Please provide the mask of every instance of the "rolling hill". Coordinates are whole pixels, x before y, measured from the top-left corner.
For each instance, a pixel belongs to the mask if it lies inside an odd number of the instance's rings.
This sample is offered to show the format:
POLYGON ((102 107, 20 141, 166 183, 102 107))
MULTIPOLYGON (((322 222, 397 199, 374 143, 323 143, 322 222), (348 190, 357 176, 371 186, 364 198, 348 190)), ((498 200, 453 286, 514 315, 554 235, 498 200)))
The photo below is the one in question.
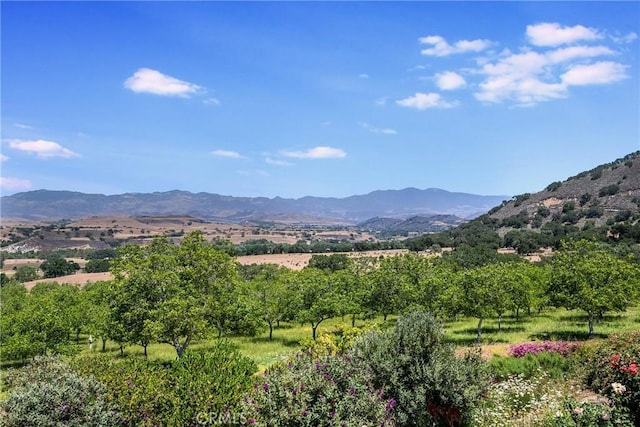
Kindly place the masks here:
POLYGON ((148 193, 129 193, 117 195, 87 194, 78 192, 39 190, 19 193, 0 198, 3 218, 13 218, 31 220, 59 219, 63 218, 74 219, 92 216, 188 215, 211 221, 238 223, 248 221, 267 221, 313 223, 329 219, 345 223, 356 224, 373 217, 408 218, 413 216, 452 215, 467 219, 483 214, 509 196, 487 196, 447 191, 434 188, 425 189, 407 188, 402 190, 383 190, 344 198, 306 197, 295 199, 255 197, 237 197, 206 193, 193 193, 185 191, 175 191, 148 193))

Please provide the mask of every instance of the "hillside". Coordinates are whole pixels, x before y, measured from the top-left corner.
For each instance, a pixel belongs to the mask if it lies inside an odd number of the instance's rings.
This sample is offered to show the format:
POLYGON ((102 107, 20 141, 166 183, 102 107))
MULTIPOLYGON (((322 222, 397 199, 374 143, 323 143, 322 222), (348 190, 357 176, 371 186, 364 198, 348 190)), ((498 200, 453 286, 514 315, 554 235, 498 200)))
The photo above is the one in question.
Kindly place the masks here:
POLYGON ((206 193, 193 193, 185 191, 176 191, 149 193, 130 193, 118 195, 87 194, 77 192, 41 190, 20 193, 0 198, 3 219, 11 218, 28 220, 75 219, 93 216, 131 216, 188 215, 210 221, 237 223, 249 221, 268 221, 306 223, 320 223, 330 219, 338 222, 355 224, 373 217, 383 217, 405 218, 418 215, 454 215, 464 218, 472 218, 485 213, 508 196, 486 196, 455 192, 432 188, 423 190, 411 188, 400 190, 375 191, 365 195, 356 195, 345 198, 307 197, 295 199, 255 197, 237 197, 206 193))
POLYGON ((566 225, 573 225, 582 229, 588 222, 597 227, 609 223, 623 221, 638 213, 640 205, 640 152, 635 152, 613 162, 601 165, 560 182, 554 182, 538 193, 519 195, 488 212, 490 217, 500 221, 500 232, 504 233, 511 229, 540 229, 552 221, 566 225))
POLYGON ((362 223, 358 224, 357 228, 361 230, 393 234, 422 233, 430 233, 442 231, 463 223, 465 220, 454 215, 434 215, 430 216, 415 216, 405 219, 374 217, 362 223))

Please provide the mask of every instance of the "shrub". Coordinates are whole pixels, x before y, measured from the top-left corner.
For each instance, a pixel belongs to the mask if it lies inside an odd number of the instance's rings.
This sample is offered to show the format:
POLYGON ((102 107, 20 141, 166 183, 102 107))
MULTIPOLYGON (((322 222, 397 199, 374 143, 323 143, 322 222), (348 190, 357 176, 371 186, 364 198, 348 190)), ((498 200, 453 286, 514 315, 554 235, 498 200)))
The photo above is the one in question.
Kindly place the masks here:
POLYGON ((586 385, 595 391, 608 396, 619 405, 629 409, 631 417, 636 423, 640 423, 640 330, 612 335, 590 354, 586 354, 582 361, 583 371, 583 379, 586 385))
POLYGON ((126 425, 140 426, 175 425, 187 426, 194 425, 200 421, 209 419, 214 415, 224 417, 232 413, 244 394, 250 389, 253 383, 252 374, 257 370, 254 362, 238 353, 228 342, 220 341, 202 353, 186 352, 182 358, 163 363, 132 358, 116 359, 110 356, 85 357, 77 360, 76 365, 80 371, 93 374, 108 387, 110 400, 118 406, 126 425))
POLYGON ((120 420, 114 406, 107 402, 105 387, 92 377, 80 375, 57 356, 38 356, 25 368, 9 379, 10 392, 2 404, 0 412, 0 424, 8 427, 37 426, 111 426, 118 425, 120 420))
POLYGON ((414 312, 399 318, 395 330, 388 332, 370 332, 356 341, 350 354, 361 363, 368 365, 374 373, 374 388, 384 390, 385 396, 394 398, 397 403, 394 413, 394 418, 399 426, 423 426, 443 422, 451 425, 468 417, 470 411, 479 401, 489 382, 489 369, 478 353, 468 353, 462 358, 455 357, 453 346, 443 342, 443 331, 432 315, 424 312, 414 312))
POLYGON ((610 195, 615 195, 619 190, 619 185, 615 184, 613 184, 608 186, 602 187, 599 191, 599 197, 602 197, 610 195))
POLYGON ((577 349, 579 345, 578 343, 558 341, 545 341, 543 342, 538 342, 526 343, 515 345, 511 345, 509 348, 509 354, 514 357, 523 357, 529 354, 538 354, 543 352, 550 353, 557 353, 565 357, 577 349))
POLYGON ((554 192, 558 190, 562 185, 562 182, 557 181, 548 185, 546 188, 547 191, 554 192))
POLYGON ((246 397, 240 415, 250 424, 285 427, 312 426, 350 426, 359 427, 363 425, 395 426, 392 416, 396 400, 384 396, 381 390, 374 389, 372 385, 373 373, 365 364, 357 363, 352 357, 340 355, 315 357, 311 352, 299 354, 286 363, 278 364, 269 369, 246 397))

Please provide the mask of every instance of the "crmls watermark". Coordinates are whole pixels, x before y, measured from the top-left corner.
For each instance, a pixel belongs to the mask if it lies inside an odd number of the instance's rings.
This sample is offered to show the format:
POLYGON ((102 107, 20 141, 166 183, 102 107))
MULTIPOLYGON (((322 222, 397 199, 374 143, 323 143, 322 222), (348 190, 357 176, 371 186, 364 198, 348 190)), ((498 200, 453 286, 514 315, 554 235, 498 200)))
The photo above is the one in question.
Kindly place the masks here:
POLYGON ((247 425, 251 424, 248 417, 241 413, 225 412, 202 412, 197 414, 196 421, 199 425, 216 425, 220 426, 239 425, 247 425))

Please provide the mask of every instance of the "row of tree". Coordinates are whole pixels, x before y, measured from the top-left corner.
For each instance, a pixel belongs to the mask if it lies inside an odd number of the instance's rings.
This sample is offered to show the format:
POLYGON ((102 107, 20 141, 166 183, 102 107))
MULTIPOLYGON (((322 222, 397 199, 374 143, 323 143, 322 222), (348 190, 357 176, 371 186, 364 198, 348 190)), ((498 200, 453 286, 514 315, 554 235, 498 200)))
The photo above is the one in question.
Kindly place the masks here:
POLYGON ((58 347, 79 336, 81 331, 102 338, 102 345, 111 340, 121 345, 140 344, 145 350, 151 342, 169 343, 180 357, 192 342, 209 334, 254 334, 267 327, 270 337, 281 321, 294 321, 310 324, 314 339, 321 322, 339 315, 354 322, 377 315, 399 314, 418 308, 430 311, 443 320, 466 316, 478 319, 477 340, 481 341, 483 320, 497 317, 499 326, 504 315, 512 312, 515 316, 550 307, 585 310, 591 335, 595 317, 611 310, 623 310, 639 298, 640 270, 637 264, 617 256, 606 247, 592 242, 582 241, 571 244, 556 253, 550 262, 534 264, 514 256, 494 255, 488 259, 478 258, 478 252, 461 250, 440 258, 409 254, 383 258, 350 258, 343 254, 315 255, 307 268, 297 271, 274 265, 240 266, 231 256, 205 241, 198 232, 188 234, 179 245, 166 238, 157 238, 148 246, 124 246, 111 263, 113 281, 88 284, 82 291, 71 285, 39 284, 28 293, 21 284, 5 284, 2 288, 2 308, 3 352, 13 358, 23 358, 58 347))

